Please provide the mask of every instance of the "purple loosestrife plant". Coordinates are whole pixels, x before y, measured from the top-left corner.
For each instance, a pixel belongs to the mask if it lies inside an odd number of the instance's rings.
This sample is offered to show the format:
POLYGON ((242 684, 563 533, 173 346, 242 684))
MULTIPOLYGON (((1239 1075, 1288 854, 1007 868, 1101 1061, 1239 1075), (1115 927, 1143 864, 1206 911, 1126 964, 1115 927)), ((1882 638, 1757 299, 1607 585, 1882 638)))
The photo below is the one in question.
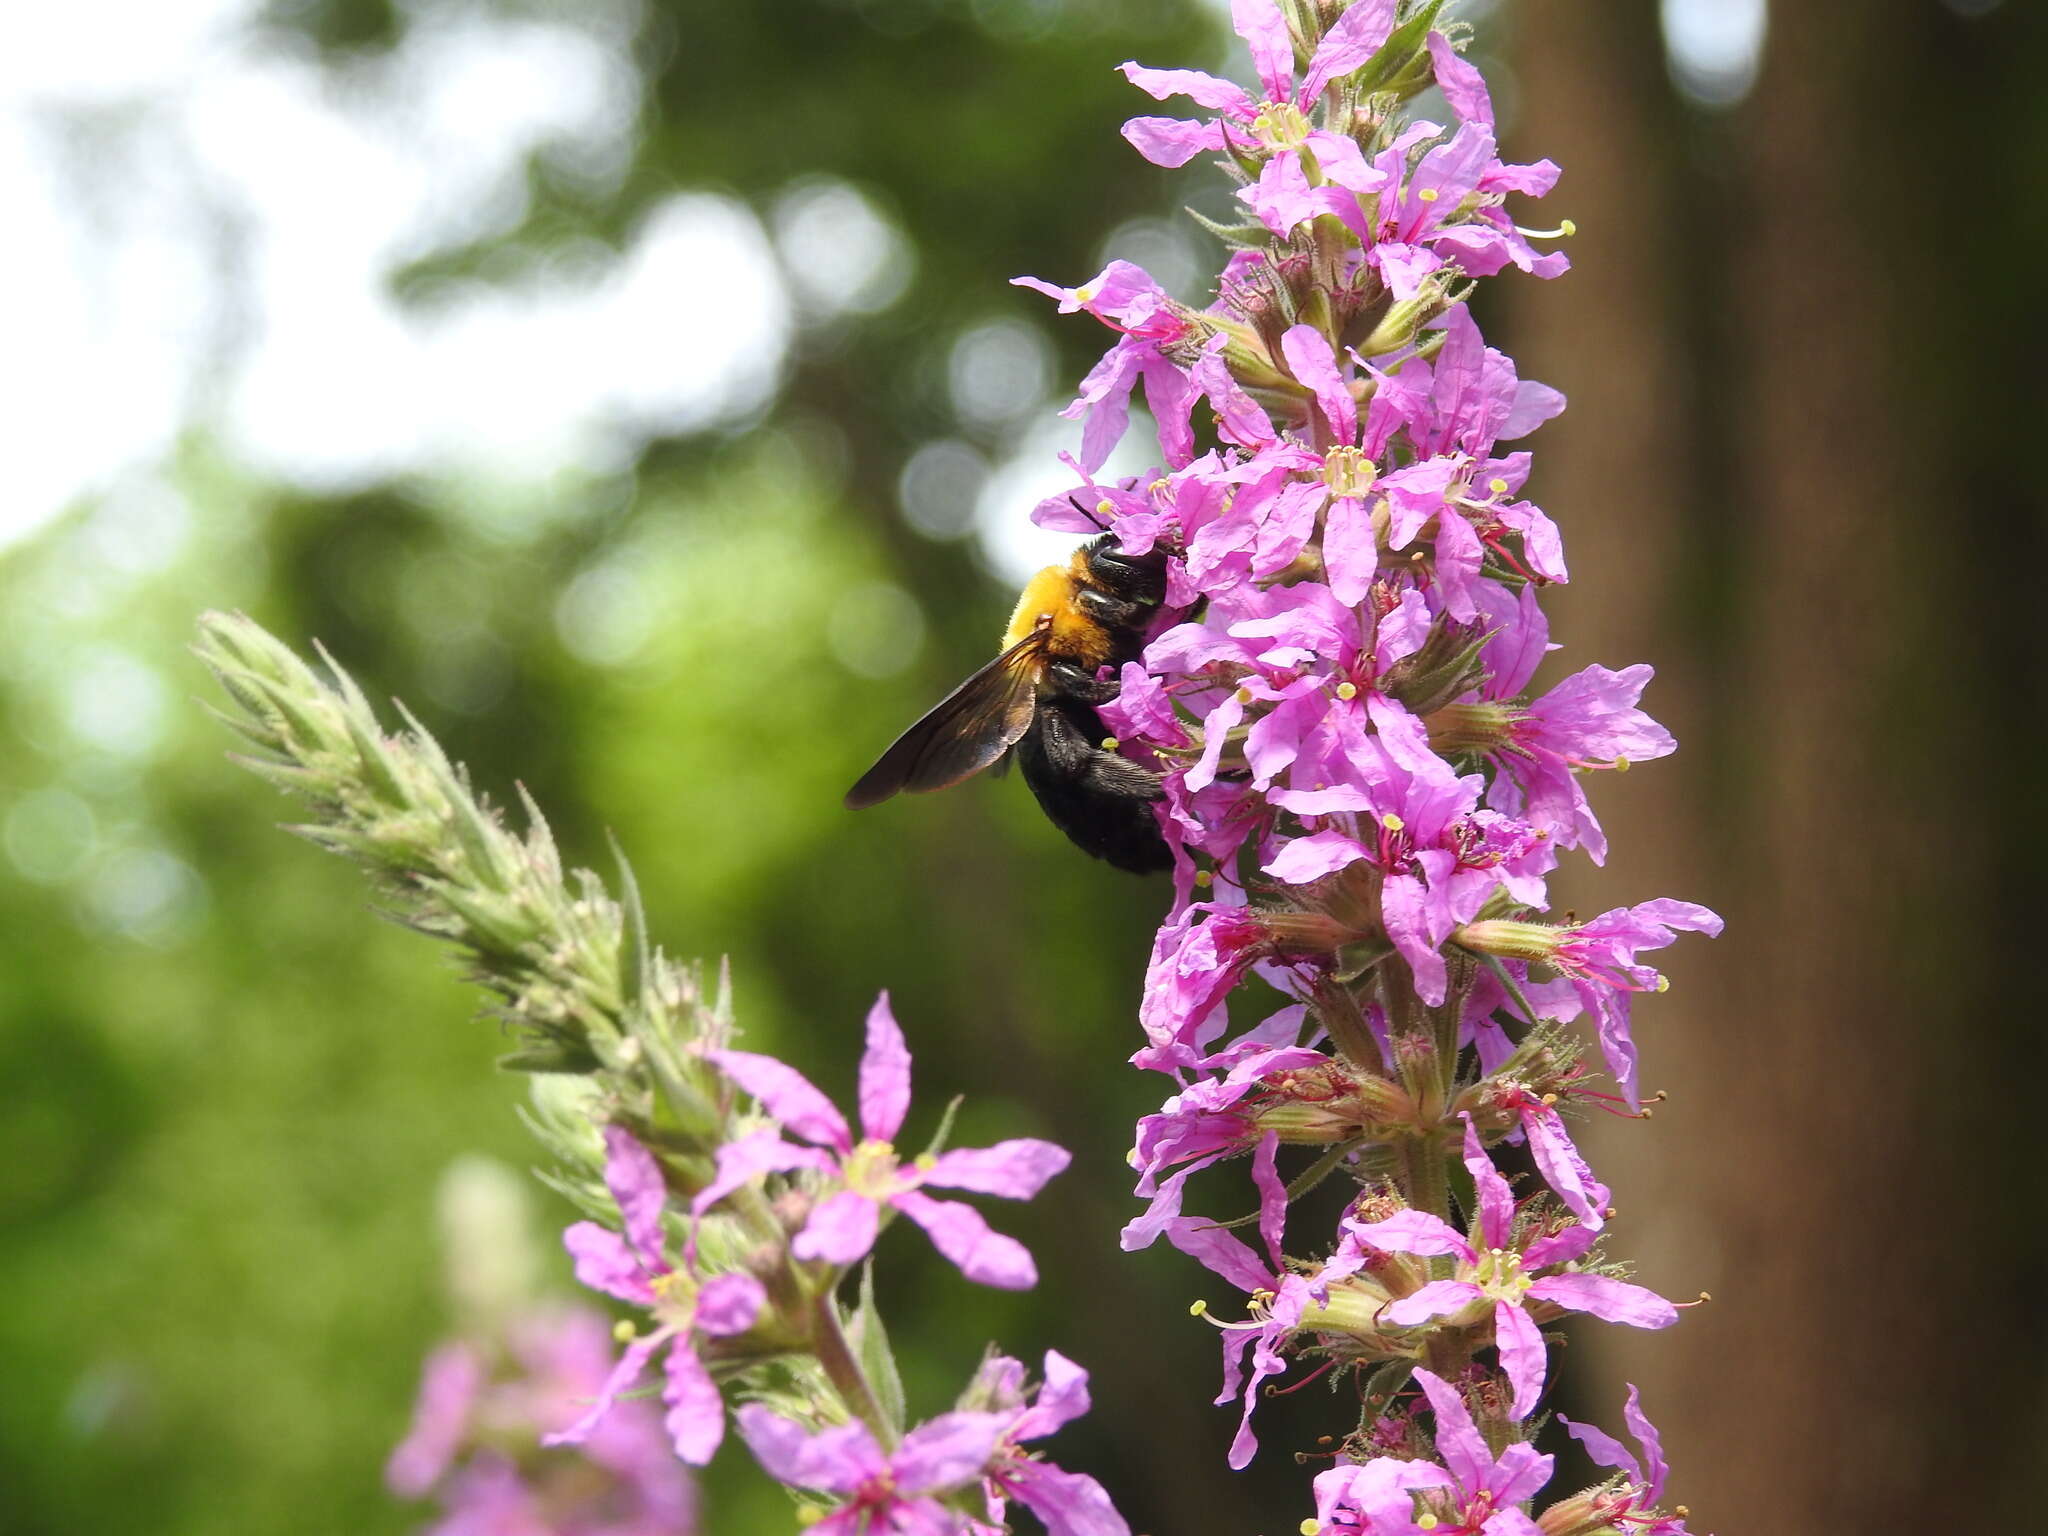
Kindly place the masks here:
POLYGON ((442 1489, 449 1503, 448 1529, 682 1536, 693 1527, 685 1504, 666 1522, 536 1524, 527 1460, 581 1453, 654 1495, 666 1486, 634 1461, 652 1435, 669 1473, 711 1459, 735 1404, 745 1441, 821 1530, 989 1536, 1009 1530, 1003 1512, 1014 1502, 1038 1513, 1054 1536, 1130 1536, 1102 1488, 1024 1448, 1086 1409, 1085 1375, 1061 1357, 1048 1355, 1045 1386, 1027 1394, 1016 1362, 990 1359, 955 1410, 913 1428, 870 1282, 843 1294, 888 1221, 907 1215, 969 1279, 1014 1289, 1036 1283, 1030 1255, 964 1203, 931 1197, 927 1187, 1028 1200, 1069 1162, 1062 1148, 1025 1138, 984 1149, 945 1150, 943 1123, 925 1152, 902 1158, 891 1145, 909 1117, 911 1056, 885 999, 871 1010, 859 1088, 861 1134, 792 1066, 736 1047, 729 995, 652 947, 629 868, 616 901, 588 870, 565 875, 546 823, 529 801, 525 835, 512 834, 416 721, 387 736, 358 688, 336 667, 329 682, 248 619, 206 615, 197 649, 238 708, 222 718, 257 748, 242 763, 310 804, 302 835, 367 867, 392 917, 453 945, 521 1045, 503 1064, 534 1074, 530 1122, 555 1161, 550 1181, 584 1213, 564 1236, 579 1280, 632 1309, 616 1331, 621 1351, 583 1327, 554 1374, 575 1387, 532 1399, 508 1432, 525 1436, 520 1454, 457 1460, 496 1394, 471 1346, 449 1346, 430 1360, 415 1430, 392 1460, 392 1484, 410 1494, 442 1489), (652 1374, 660 1407, 630 1393, 652 1374))
MULTIPOLYGON (((1224 1402, 1243 1401, 1232 1466, 1256 1453, 1252 1422, 1263 1384, 1303 1364, 1357 1376, 1364 1410, 1319 1479, 1309 1531, 1545 1533, 1555 1536, 1681 1527, 1660 1509, 1665 1466, 1632 1395, 1641 1460, 1593 1428, 1572 1426, 1615 1476, 1532 1515, 1552 1463, 1533 1448, 1549 1358, 1544 1331, 1567 1313, 1660 1329, 1679 1313, 1601 1256, 1609 1195, 1572 1142, 1567 1119, 1589 1106, 1632 1112, 1640 1099, 1630 1001, 1665 984, 1641 953, 1721 925, 1704 907, 1658 899, 1582 921, 1548 919, 1547 879, 1564 851, 1606 856, 1583 778, 1669 753, 1673 739, 1638 706, 1652 669, 1588 667, 1541 691, 1530 685, 1550 640, 1537 595, 1568 576, 1560 530, 1527 495, 1534 459, 1520 443, 1565 405, 1484 340, 1468 303, 1477 282, 1510 269, 1549 279, 1569 266, 1513 205, 1551 190, 1558 168, 1501 158, 1491 97, 1443 0, 1232 0, 1254 84, 1129 62, 1127 78, 1158 101, 1190 100, 1195 117, 1135 116, 1123 136, 1162 167, 1213 154, 1249 217, 1233 227, 1202 221, 1232 247, 1208 305, 1180 303, 1127 261, 1076 287, 1017 279, 1120 333, 1067 414, 1084 423, 1075 485, 1039 505, 1038 522, 1077 533, 1106 525, 1128 551, 1167 550, 1169 611, 1103 716, 1120 749, 1165 771, 1160 821, 1175 860, 1175 893, 1147 970, 1136 1065, 1171 1077, 1173 1095, 1139 1125, 1132 1159, 1148 1209, 1125 1229, 1127 1248, 1164 1236, 1244 1294, 1242 1320, 1224 1320, 1224 1402), (1254 1186, 1256 1246, 1186 1209, 1225 1163, 1246 1157, 1254 1186), (1151 473, 1098 483, 1140 382, 1159 428, 1151 473), (1292 1203, 1332 1176, 1353 1186, 1337 1231, 1322 1240, 1287 1225, 1292 1203), (1586 1018, 1618 1092, 1596 1086, 1570 1024, 1586 1018), (1519 1187, 1497 1162, 1508 1145, 1524 1148, 1538 1176, 1519 1187), (1409 119, 1404 107, 1433 84, 1451 120, 1409 119)), ((1208 1192, 1227 1214, 1244 1198, 1208 1192)))

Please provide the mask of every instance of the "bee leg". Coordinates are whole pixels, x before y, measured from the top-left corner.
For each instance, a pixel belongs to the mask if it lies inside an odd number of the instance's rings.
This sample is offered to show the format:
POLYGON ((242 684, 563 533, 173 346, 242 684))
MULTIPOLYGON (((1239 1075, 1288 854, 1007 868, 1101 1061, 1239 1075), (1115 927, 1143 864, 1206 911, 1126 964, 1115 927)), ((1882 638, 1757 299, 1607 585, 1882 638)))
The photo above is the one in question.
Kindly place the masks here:
POLYGON ((1099 680, 1091 671, 1072 662, 1054 661, 1047 666, 1046 675, 1054 681, 1059 696, 1088 705, 1107 703, 1120 695, 1120 683, 1117 679, 1099 680))
POLYGON ((1101 721, 1085 706, 1053 704, 1041 709, 1037 723, 1038 742, 1052 775, 1088 795, 1147 802, 1163 798, 1163 775, 1102 748, 1099 734, 1091 739, 1080 716, 1101 731, 1101 721))

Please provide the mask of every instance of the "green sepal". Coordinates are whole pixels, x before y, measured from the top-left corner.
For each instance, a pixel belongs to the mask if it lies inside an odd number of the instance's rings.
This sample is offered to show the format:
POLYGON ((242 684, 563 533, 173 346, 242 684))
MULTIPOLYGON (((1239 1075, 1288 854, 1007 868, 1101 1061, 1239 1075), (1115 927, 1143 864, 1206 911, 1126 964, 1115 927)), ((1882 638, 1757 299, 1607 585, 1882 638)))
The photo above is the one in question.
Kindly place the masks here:
POLYGON ((1431 1, 1394 30, 1384 45, 1351 77, 1362 93, 1393 90, 1403 95, 1412 94, 1433 79, 1433 72, 1425 72, 1421 83, 1410 84, 1408 78, 1417 54, 1425 48, 1427 35, 1444 4, 1444 0, 1431 1))
POLYGON ((529 1046, 497 1057, 495 1065, 503 1071, 535 1074, 554 1073, 574 1075, 589 1075, 599 1070, 602 1064, 593 1052, 561 1042, 529 1046))

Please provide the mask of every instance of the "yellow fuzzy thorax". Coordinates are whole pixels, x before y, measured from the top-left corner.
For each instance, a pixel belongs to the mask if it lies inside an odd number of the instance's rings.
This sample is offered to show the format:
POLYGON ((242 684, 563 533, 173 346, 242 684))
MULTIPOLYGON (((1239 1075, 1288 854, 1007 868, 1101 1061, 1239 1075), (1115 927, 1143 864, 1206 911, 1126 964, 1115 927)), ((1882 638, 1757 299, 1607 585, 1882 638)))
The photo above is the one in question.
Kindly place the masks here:
POLYGON ((1087 582, 1085 554, 1078 550, 1067 566, 1047 566, 1028 582, 1012 615, 1003 643, 1005 650, 1034 632, 1042 619, 1051 619, 1051 632, 1045 649, 1050 655, 1094 669, 1108 661, 1113 639, 1101 624, 1086 616, 1075 604, 1076 592, 1087 582))

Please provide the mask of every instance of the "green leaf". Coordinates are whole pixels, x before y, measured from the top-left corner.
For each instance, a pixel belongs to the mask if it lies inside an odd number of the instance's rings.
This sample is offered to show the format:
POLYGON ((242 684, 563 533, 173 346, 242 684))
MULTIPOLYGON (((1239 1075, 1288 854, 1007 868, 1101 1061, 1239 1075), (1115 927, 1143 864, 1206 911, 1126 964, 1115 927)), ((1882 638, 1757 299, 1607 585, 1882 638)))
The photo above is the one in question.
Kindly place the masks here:
POLYGON ((848 1338, 880 1408, 893 1429, 900 1435, 905 1428, 906 1412, 902 1380, 874 1296, 872 1261, 862 1265, 858 1304, 847 1325, 848 1338))

